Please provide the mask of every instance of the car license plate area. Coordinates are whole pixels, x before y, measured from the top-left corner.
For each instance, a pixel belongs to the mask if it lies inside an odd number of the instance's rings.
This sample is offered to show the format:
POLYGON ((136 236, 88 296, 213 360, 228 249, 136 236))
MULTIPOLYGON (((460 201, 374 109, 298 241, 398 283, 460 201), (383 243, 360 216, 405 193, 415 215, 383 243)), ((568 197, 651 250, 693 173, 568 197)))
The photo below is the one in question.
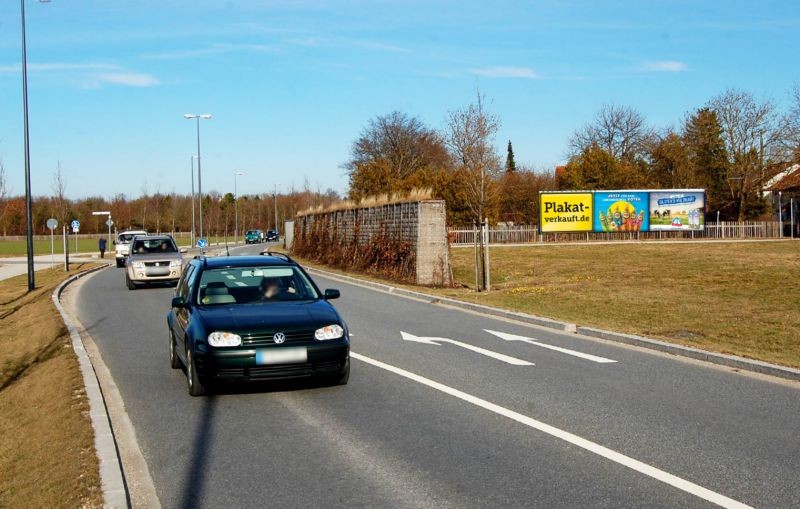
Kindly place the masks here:
POLYGON ((286 347, 282 348, 256 349, 256 364, 261 365, 271 365, 290 364, 307 363, 307 349, 304 347, 286 347))

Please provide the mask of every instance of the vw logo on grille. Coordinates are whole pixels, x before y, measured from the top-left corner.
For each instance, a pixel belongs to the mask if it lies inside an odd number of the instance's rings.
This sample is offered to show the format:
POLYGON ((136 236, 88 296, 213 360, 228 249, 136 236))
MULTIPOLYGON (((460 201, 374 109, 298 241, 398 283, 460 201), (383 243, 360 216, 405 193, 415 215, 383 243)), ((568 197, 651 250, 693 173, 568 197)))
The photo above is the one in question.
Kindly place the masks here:
POLYGON ((274 342, 277 344, 281 344, 285 342, 286 338, 285 334, 281 332, 276 332, 273 337, 274 342))

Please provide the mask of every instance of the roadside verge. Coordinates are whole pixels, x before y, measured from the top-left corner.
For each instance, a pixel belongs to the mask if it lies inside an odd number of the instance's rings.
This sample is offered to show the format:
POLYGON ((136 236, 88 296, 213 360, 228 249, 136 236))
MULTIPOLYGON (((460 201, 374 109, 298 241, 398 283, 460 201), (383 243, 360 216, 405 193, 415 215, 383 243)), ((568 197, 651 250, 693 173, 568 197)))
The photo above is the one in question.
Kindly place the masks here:
POLYGON ((718 365, 777 377, 800 382, 800 370, 733 355, 718 353, 666 342, 646 337, 587 327, 528 314, 480 304, 471 303, 455 299, 402 288, 325 270, 304 264, 306 271, 334 280, 422 301, 492 316, 510 319, 525 323, 569 333, 621 343, 703 361, 718 365))

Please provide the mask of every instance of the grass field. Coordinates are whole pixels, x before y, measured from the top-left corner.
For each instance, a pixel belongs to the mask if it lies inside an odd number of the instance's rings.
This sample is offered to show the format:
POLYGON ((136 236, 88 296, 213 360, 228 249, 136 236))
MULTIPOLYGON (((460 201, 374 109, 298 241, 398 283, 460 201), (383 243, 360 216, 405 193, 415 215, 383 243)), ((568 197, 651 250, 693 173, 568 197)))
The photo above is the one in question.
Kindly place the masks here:
MULTIPOLYGON (((51 299, 52 290, 69 275, 61 270, 43 270, 37 272, 37 290, 27 294, 25 275, 0 282, 0 415, 0 507, 101 507, 102 501, 97 458, 95 454, 93 432, 88 414, 89 410, 79 369, 66 329, 51 299)), ((76 266, 71 273, 85 269, 89 266, 76 266)))
MULTIPOLYGON (((25 256, 27 251, 25 240, 0 240, 0 257, 19 256, 25 256)), ((85 253, 95 253, 99 251, 98 246, 98 237, 94 238, 84 239, 78 239, 78 254, 85 253)), ((34 255, 47 255, 51 253, 51 245, 49 240, 34 240, 34 255)), ((60 237, 56 237, 54 244, 54 252, 56 255, 63 254, 63 242, 60 237)), ((189 247, 191 240, 188 238, 177 238, 176 243, 182 247, 189 247)), ((221 243, 225 241, 224 237, 212 237, 208 239, 210 243, 221 243)), ((70 237, 69 248, 70 254, 75 254, 75 240, 70 237)), ((114 249, 114 245, 107 245, 107 252, 113 255, 114 249)), ((232 239, 228 237, 228 242, 232 244, 232 239)))
MULTIPOLYGON (((800 242, 749 242, 744 243, 630 244, 585 246, 491 247, 492 292, 478 293, 465 288, 437 290, 440 294, 585 325, 660 338, 673 342, 800 368, 800 242)), ((452 249, 455 279, 463 285, 474 286, 473 251, 469 249, 452 249)))

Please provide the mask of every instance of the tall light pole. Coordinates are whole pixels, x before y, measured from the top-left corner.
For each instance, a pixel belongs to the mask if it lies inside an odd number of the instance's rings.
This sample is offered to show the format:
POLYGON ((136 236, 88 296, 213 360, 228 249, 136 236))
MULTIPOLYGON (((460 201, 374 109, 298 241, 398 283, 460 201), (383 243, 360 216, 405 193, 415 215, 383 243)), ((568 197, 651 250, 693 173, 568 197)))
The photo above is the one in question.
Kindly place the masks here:
POLYGON ((200 119, 212 119, 212 114, 184 114, 185 119, 196 119, 197 147, 198 177, 198 193, 200 198, 199 213, 199 230, 200 238, 204 238, 203 221, 203 208, 202 185, 201 162, 200 139, 200 119))
POLYGON ((245 174, 240 171, 234 171, 234 195, 235 217, 234 242, 234 244, 238 242, 238 202, 237 181, 237 177, 245 174))
POLYGON ((274 193, 274 212, 275 228, 276 234, 277 232, 279 236, 278 222, 277 209, 277 184, 275 184, 274 193))
POLYGON ((195 245, 195 201, 194 174, 194 160, 198 158, 195 154, 190 157, 191 175, 191 210, 192 214, 191 233, 191 246, 194 247, 195 245))
MULTIPOLYGON (((27 280, 29 292, 35 290, 35 270, 34 266, 33 237, 30 161, 29 134, 28 107, 27 78, 26 30, 25 17, 25 7, 24 0, 20 0, 21 14, 21 30, 22 64, 23 106, 24 170, 25 168, 25 193, 26 227, 27 267, 27 280)), ((49 3, 50 0, 39 0, 40 3, 49 3)))

